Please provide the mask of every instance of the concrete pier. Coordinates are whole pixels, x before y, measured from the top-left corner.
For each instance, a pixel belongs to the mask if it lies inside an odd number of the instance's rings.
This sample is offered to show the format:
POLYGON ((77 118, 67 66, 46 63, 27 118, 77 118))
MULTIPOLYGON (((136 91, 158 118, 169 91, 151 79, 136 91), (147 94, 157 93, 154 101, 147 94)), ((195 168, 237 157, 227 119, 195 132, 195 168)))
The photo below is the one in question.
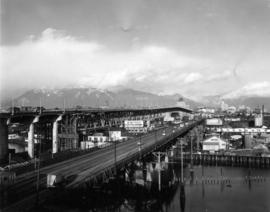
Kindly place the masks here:
POLYGON ((7 119, 5 118, 1 118, 0 121, 0 164, 1 162, 5 162, 7 161, 8 153, 8 130, 7 119))
POLYGON ((53 154, 58 152, 59 141, 57 140, 59 140, 58 137, 58 122, 62 120, 62 115, 58 117, 53 123, 53 127, 52 140, 52 152, 53 154))
POLYGON ((36 124, 39 120, 39 116, 36 116, 33 120, 29 127, 28 138, 28 154, 30 158, 34 158, 34 130, 35 122, 36 124))

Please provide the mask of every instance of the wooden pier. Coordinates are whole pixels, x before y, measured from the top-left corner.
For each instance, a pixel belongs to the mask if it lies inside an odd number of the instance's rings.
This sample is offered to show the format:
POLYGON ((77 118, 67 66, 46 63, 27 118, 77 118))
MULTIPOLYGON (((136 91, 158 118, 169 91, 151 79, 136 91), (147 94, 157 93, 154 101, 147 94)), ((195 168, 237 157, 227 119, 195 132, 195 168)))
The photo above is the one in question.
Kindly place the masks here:
MULTIPOLYGON (((199 154, 195 153, 193 154, 192 155, 192 161, 194 165, 202 165, 223 166, 233 166, 244 167, 263 168, 270 168, 270 157, 252 156, 229 155, 213 154, 199 154)), ((184 163, 190 163, 191 161, 191 154, 189 153, 184 153, 183 155, 183 159, 184 163)), ((178 155, 170 157, 170 162, 180 162, 181 160, 181 155, 178 155)))

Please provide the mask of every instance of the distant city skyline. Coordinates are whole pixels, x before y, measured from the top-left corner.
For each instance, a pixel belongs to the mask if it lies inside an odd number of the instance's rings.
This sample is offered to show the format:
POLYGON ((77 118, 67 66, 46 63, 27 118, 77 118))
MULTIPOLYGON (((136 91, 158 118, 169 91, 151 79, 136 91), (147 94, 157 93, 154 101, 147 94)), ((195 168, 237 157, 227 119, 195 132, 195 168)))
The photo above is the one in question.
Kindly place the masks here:
POLYGON ((193 1, 177 0, 164 1, 160 0, 118 0, 114 1, 102 0, 46 0, 1 0, 1 70, 0 74, 1 90, 1 99, 9 97, 15 97, 27 90, 38 88, 91 87, 102 89, 108 89, 119 86, 161 94, 169 94, 178 93, 197 100, 200 96, 222 94, 226 97, 237 97, 243 95, 270 96, 270 62, 269 58, 270 46, 270 0, 197 0, 193 1))

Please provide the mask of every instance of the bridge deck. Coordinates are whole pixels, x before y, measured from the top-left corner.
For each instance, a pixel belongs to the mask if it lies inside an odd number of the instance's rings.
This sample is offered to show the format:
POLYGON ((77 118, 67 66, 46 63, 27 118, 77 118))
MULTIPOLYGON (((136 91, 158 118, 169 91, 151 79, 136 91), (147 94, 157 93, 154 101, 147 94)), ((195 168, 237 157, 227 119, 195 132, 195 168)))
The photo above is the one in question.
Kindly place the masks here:
MULTIPOLYGON (((77 157, 55 164, 40 169, 41 176, 40 179, 40 187, 44 190, 40 193, 43 197, 46 187, 46 174, 51 173, 60 174, 66 178, 73 178, 72 182, 67 185, 67 187, 74 187, 85 181, 102 173, 105 171, 114 167, 114 146, 109 146, 109 147, 77 157)), ((193 127, 200 122, 198 121, 181 128, 177 128, 169 127, 165 129, 161 129, 157 131, 138 138, 134 139, 118 144, 116 148, 117 162, 117 166, 119 167, 129 162, 138 158, 142 155, 147 154, 152 151, 157 147, 164 145, 193 127), (141 141, 141 152, 139 152, 138 142, 141 141)), ((12 196, 16 193, 17 198, 9 201, 8 205, 11 205, 3 211, 11 211, 20 207, 26 203, 22 200, 24 198, 33 203, 35 199, 36 185, 37 172, 33 171, 18 176, 15 184, 8 189, 8 195, 12 196), (23 204, 14 203, 21 201, 23 204), (32 200, 30 197, 32 194, 32 200)))

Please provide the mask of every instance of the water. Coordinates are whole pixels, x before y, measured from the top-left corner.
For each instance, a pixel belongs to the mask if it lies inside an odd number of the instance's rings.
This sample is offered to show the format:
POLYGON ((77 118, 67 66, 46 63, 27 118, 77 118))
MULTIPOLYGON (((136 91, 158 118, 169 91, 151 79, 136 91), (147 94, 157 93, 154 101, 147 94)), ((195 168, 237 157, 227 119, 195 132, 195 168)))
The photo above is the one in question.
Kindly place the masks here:
POLYGON ((180 184, 181 172, 181 168, 180 164, 167 164, 163 162, 160 165, 151 163, 139 164, 134 165, 129 171, 129 178, 127 174, 123 174, 116 180, 111 180, 107 183, 100 184, 96 189, 82 188, 76 190, 68 191, 62 190, 58 191, 54 191, 53 197, 44 204, 40 211, 117 211, 121 212, 142 211, 164 211, 172 212, 176 211, 213 212, 235 212, 270 212, 270 169, 253 169, 234 167, 222 167, 210 166, 206 167, 200 166, 194 166, 194 178, 190 172, 189 163, 185 166, 183 176, 184 174, 185 184, 180 184))

